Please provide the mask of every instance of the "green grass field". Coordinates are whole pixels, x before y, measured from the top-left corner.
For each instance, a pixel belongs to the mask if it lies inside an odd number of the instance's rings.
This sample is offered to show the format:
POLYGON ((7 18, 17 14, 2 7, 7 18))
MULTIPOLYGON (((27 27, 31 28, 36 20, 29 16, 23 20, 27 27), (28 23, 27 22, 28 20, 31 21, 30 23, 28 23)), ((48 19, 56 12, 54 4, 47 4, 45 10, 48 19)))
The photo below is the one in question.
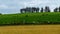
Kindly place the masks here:
POLYGON ((48 13, 50 12, 46 12, 44 13, 30 13, 18 14, 6 14, 0 15, 0 25, 3 24, 45 24, 49 23, 53 24, 57 23, 55 24, 60 23, 60 12, 52 12, 48 13))

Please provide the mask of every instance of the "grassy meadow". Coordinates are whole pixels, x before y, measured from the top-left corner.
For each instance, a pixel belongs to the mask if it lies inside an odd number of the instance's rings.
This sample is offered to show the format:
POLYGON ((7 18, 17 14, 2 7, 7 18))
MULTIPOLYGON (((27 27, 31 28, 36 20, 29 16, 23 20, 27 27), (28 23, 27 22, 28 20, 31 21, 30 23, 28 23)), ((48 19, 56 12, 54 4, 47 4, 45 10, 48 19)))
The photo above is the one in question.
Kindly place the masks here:
POLYGON ((60 34, 60 25, 30 25, 28 26, 25 25, 21 26, 4 26, 0 27, 0 34, 60 34))
POLYGON ((11 25, 16 24, 20 25, 21 23, 21 25, 24 24, 22 25, 27 24, 60 24, 60 12, 46 12, 42 13, 29 13, 17 14, 4 14, 0 15, 0 25, 4 24, 2 25, 9 24, 13 24, 11 25))

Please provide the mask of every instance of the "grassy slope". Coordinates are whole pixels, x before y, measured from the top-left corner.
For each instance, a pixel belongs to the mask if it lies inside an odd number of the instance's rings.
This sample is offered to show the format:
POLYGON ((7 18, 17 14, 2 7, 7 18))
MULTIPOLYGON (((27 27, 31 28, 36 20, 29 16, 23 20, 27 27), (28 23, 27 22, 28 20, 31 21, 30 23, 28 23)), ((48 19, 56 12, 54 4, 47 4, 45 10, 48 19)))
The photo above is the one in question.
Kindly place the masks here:
POLYGON ((60 12, 55 12, 57 13, 53 12, 50 12, 52 13, 45 12, 47 13, 31 13, 19 14, 10 14, 0 15, 0 24, 9 24, 13 23, 11 24, 16 23, 14 24, 19 23, 26 23, 24 22, 29 23, 36 23, 49 22, 54 22, 52 23, 56 22, 60 22, 60 12))

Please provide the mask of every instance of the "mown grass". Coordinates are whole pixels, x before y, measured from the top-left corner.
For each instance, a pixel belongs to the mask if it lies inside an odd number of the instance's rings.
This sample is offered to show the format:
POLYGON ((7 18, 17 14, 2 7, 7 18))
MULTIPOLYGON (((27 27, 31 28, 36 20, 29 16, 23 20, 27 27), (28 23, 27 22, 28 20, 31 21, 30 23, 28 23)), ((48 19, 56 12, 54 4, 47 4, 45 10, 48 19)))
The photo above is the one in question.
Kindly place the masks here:
POLYGON ((3 24, 60 24, 60 12, 45 12, 43 13, 29 13, 17 14, 8 14, 0 15, 0 25, 3 24))

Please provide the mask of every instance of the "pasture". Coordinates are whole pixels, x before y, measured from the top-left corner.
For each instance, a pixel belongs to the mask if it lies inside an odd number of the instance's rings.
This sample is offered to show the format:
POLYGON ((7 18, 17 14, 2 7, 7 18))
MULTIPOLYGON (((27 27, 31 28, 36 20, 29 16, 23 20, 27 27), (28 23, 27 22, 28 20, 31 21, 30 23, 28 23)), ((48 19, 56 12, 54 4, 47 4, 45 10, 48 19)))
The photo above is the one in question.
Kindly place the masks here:
POLYGON ((60 34, 60 25, 21 25, 19 26, 0 26, 0 34, 60 34))

